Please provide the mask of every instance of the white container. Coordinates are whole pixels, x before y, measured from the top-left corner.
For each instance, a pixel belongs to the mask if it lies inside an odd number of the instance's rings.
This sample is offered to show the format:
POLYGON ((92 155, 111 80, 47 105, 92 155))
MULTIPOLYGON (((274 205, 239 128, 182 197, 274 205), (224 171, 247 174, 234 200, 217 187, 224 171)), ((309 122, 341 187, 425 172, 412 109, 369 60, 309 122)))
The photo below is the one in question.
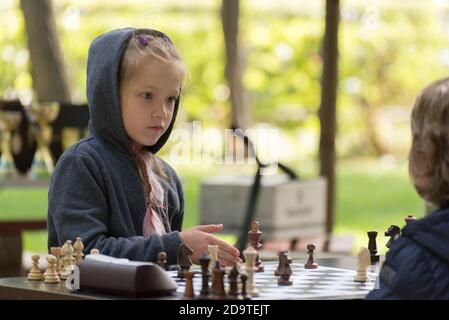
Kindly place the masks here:
MULTIPOLYGON (((275 175, 261 176, 261 185, 257 199, 255 220, 259 221, 263 239, 294 239, 325 234, 326 178, 292 181, 285 176, 275 175)), ((207 224, 224 223, 223 233, 239 235, 241 227, 244 223, 249 197, 249 193, 255 177, 246 176, 220 176, 204 180, 201 185, 200 196, 200 224, 207 224)))

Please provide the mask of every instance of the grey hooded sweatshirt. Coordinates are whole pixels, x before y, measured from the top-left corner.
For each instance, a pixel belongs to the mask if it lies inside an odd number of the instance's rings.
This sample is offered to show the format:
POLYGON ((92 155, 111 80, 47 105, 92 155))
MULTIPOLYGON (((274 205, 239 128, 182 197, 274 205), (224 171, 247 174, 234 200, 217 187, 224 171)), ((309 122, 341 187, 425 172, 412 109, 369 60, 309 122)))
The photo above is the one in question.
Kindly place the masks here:
MULTIPOLYGON (((166 234, 143 237, 143 222, 146 211, 146 204, 143 186, 138 173, 137 162, 132 153, 122 119, 118 87, 118 79, 121 57, 135 29, 125 28, 105 33, 94 40, 89 49, 87 71, 87 97, 90 110, 89 135, 66 150, 57 162, 51 181, 48 196, 48 247, 61 246, 67 240, 74 242, 77 236, 81 237, 85 247, 84 253, 88 253, 93 248, 98 248, 101 254, 141 261, 157 261, 157 254, 162 251, 167 252, 167 264, 176 264, 177 249, 181 242, 179 232, 182 226, 184 209, 183 191, 178 177, 173 169, 159 157, 163 170, 170 179, 167 181, 155 173, 165 191, 164 203, 168 208, 168 220, 165 224, 166 234)), ((179 97, 176 102, 173 117, 168 129, 155 145, 148 148, 154 154, 162 148, 172 131, 179 105, 179 97)), ((169 41, 168 37, 162 33, 154 30, 145 30, 169 41)))

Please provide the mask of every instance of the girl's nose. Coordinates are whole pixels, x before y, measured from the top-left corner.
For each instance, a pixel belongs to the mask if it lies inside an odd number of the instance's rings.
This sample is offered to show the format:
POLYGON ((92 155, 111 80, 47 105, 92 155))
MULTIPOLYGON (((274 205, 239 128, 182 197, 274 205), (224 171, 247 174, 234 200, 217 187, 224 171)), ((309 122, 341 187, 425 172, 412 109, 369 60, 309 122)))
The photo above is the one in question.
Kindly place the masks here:
POLYGON ((162 103, 161 107, 156 110, 152 112, 152 117, 155 118, 166 118, 168 115, 168 109, 164 103, 162 103))

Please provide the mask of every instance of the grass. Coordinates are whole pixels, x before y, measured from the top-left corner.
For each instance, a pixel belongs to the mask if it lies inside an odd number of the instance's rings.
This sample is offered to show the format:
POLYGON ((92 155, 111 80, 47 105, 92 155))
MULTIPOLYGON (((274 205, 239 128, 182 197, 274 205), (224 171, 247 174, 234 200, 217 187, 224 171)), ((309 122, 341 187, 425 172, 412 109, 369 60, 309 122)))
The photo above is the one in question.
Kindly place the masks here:
MULTIPOLYGON (((404 225, 403 217, 408 214, 413 214, 419 217, 423 215, 424 209, 423 203, 416 194, 409 180, 405 163, 385 165, 382 161, 372 160, 360 160, 340 161, 337 172, 337 198, 335 227, 334 232, 338 235, 352 235, 355 243, 354 250, 363 245, 367 245, 366 231, 375 230, 379 232, 378 245, 380 253, 384 253, 384 244, 387 240, 382 234, 392 223, 400 226, 404 225)), ((19 189, 9 188, 0 190, 0 220, 7 220, 20 218, 27 219, 45 219, 47 212, 47 189, 19 189)), ((202 179, 208 176, 227 173, 253 174, 254 168, 242 167, 235 168, 212 167, 195 167, 191 166, 175 168, 183 179, 186 202, 184 228, 192 226, 198 223, 199 185, 202 179)), ((25 250, 35 252, 46 252, 47 232, 38 232, 24 232, 24 244, 25 250)), ((232 243, 236 239, 232 236, 223 235, 220 237, 232 243)))

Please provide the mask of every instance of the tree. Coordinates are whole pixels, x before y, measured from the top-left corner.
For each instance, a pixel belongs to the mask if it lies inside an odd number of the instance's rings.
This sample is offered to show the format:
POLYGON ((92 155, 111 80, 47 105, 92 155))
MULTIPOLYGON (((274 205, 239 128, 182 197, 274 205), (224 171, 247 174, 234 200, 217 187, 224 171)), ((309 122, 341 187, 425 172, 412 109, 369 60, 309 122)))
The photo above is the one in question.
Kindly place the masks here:
POLYGON ((242 82, 243 63, 238 44, 239 16, 239 1, 237 0, 231 1, 223 0, 221 11, 222 25, 224 34, 226 53, 226 60, 225 75, 230 88, 231 111, 231 127, 246 129, 250 126, 251 117, 248 107, 246 92, 242 82))
POLYGON ((20 3, 24 17, 31 62, 31 73, 33 81, 33 86, 37 94, 37 99, 43 101, 50 100, 64 102, 71 102, 71 96, 66 73, 57 30, 55 22, 52 4, 50 0, 42 0, 38 1, 32 0, 21 0, 20 3))
POLYGON ((329 243, 334 223, 335 197, 335 163, 336 159, 335 140, 337 130, 336 125, 336 109, 338 76, 338 40, 339 16, 339 0, 326 0, 325 30, 322 49, 323 63, 323 70, 321 82, 321 102, 319 110, 320 125, 321 129, 320 134, 319 157, 320 161, 320 175, 326 177, 327 181, 326 225, 326 239, 324 247, 325 252, 329 250, 329 243))

